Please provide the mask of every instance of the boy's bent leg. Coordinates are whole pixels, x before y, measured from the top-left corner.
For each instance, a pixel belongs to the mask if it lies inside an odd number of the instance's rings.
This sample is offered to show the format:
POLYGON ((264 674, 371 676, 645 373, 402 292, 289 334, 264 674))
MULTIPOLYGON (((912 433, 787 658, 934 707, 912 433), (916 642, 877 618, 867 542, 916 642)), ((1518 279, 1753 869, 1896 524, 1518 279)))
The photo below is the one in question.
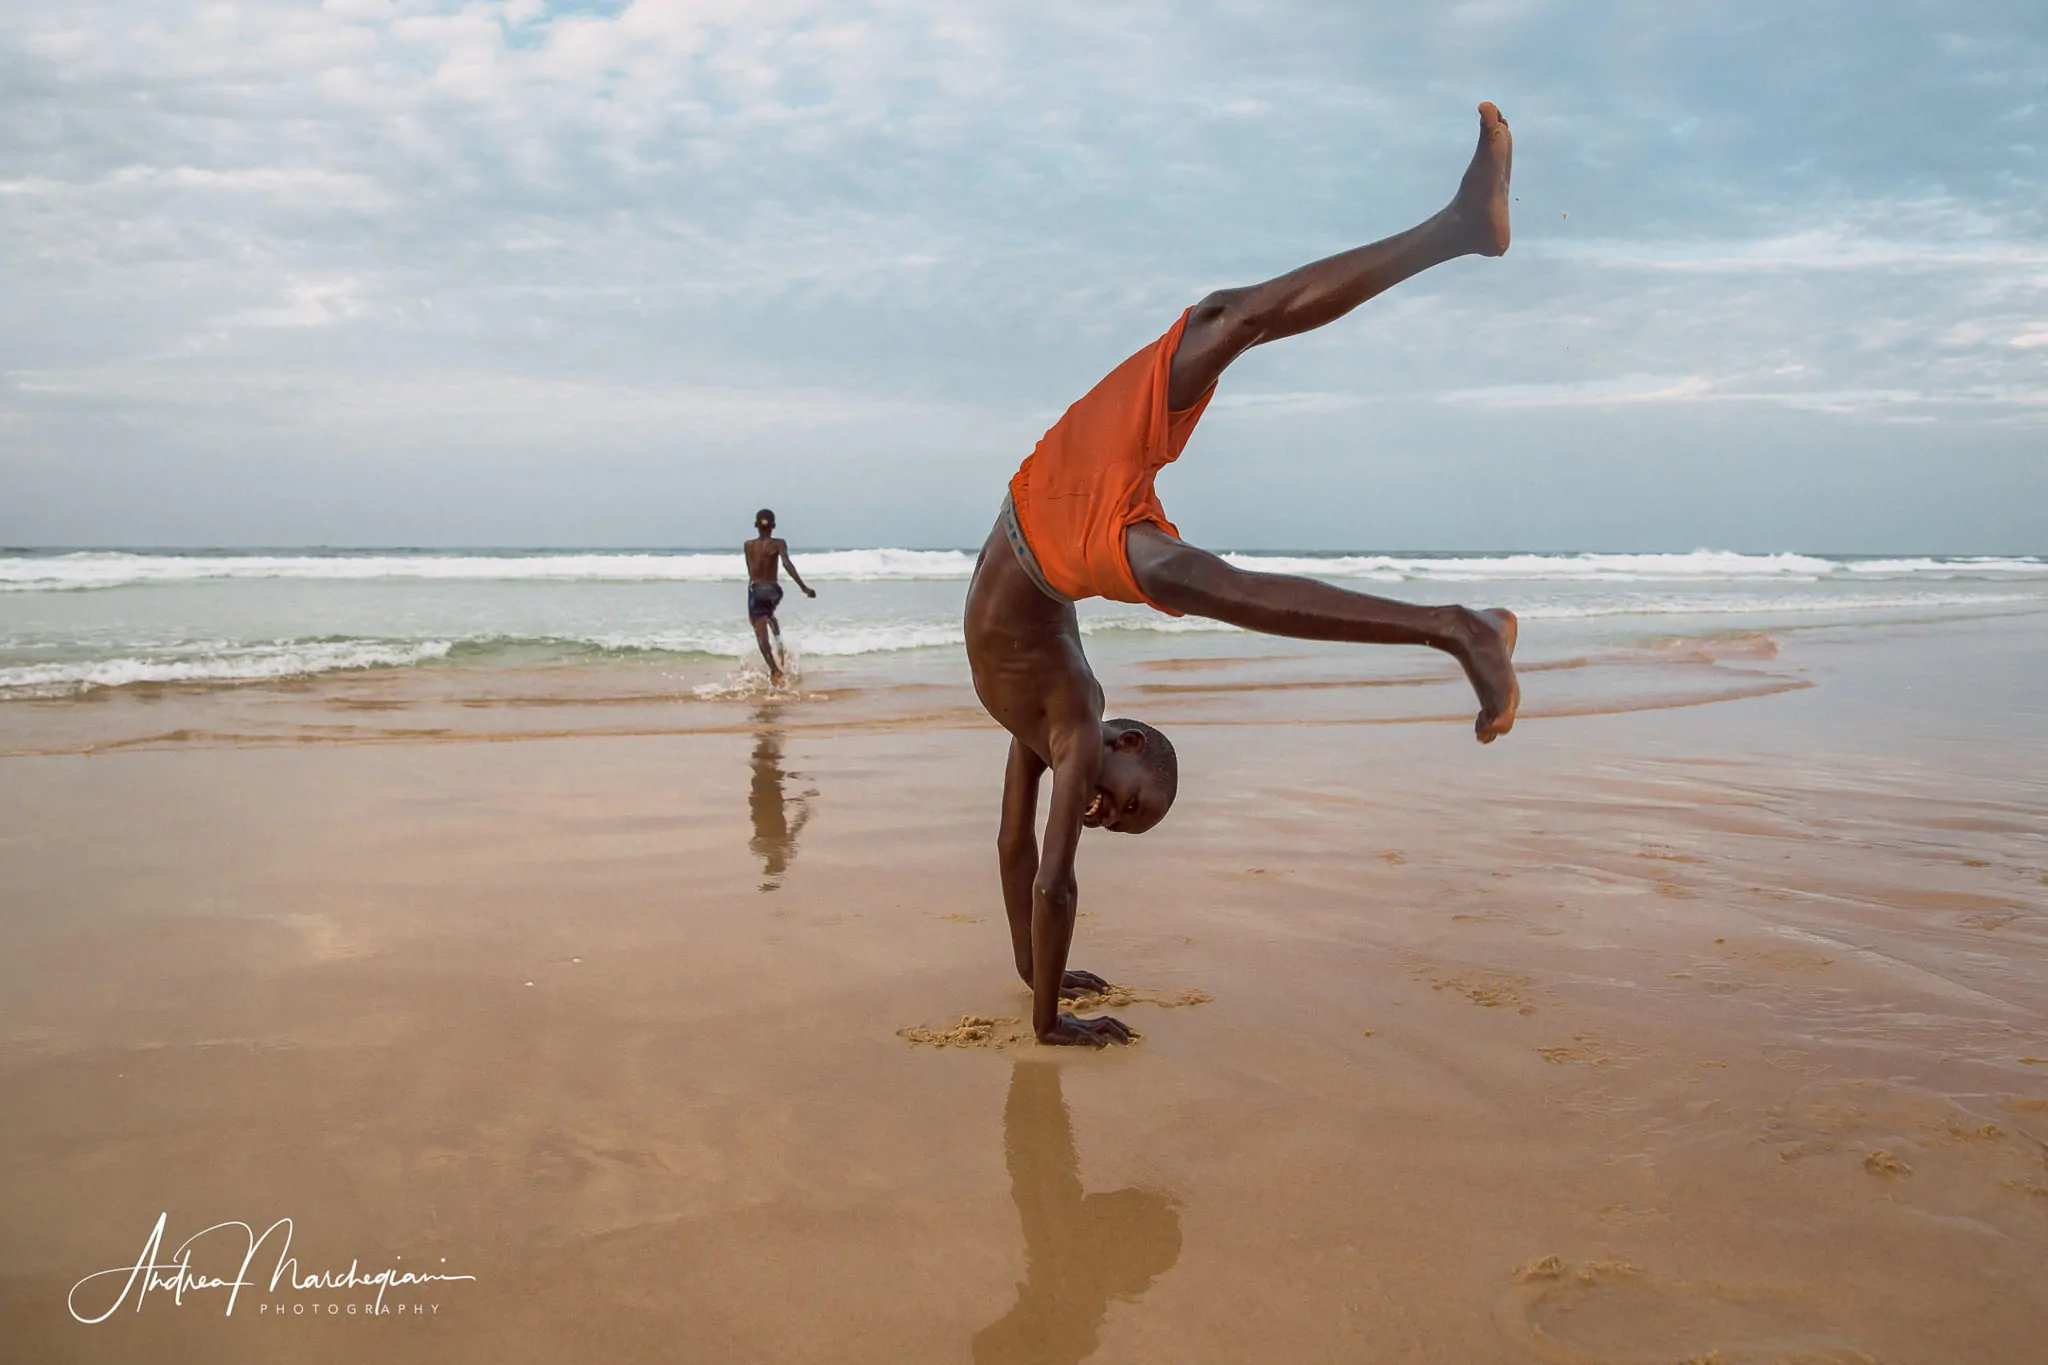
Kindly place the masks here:
POLYGON ((1246 572, 1147 523, 1132 527, 1126 536, 1126 552, 1133 577, 1148 598, 1161 606, 1273 635, 1360 643, 1425 645, 1447 652, 1460 661, 1481 703, 1474 728, 1481 743, 1489 742, 1513 728, 1520 692, 1511 660, 1518 626, 1512 613, 1499 609, 1476 611, 1460 606, 1421 606, 1351 591, 1308 578, 1246 572))
POLYGON ((1258 285, 1213 293, 1192 309, 1172 363, 1168 396, 1169 407, 1178 411, 1195 403, 1236 357, 1254 345, 1311 330, 1338 319, 1372 297, 1427 268, 1466 254, 1499 256, 1509 247, 1509 184, 1512 156, 1512 135, 1495 105, 1482 103, 1478 145, 1451 205, 1416 227, 1387 239, 1318 261, 1258 285))
POLYGON ((768 618, 755 618, 752 622, 761 654, 770 672, 771 679, 779 679, 781 670, 770 644, 768 632, 768 618))

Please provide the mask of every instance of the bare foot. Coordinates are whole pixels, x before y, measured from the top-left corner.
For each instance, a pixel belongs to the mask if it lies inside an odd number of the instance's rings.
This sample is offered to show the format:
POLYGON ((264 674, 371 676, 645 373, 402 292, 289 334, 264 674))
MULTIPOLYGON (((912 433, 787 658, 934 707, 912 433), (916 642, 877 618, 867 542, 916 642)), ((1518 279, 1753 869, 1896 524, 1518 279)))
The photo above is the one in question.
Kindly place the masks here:
POLYGON ((1513 613, 1501 608, 1471 613, 1470 642, 1462 662, 1482 706, 1474 723, 1478 742, 1488 743, 1512 730, 1519 704, 1519 686, 1511 660, 1518 636, 1518 621, 1513 613))
POLYGON ((1510 244, 1510 182, 1512 162, 1512 135, 1505 119, 1491 101, 1479 104, 1480 128, 1477 147, 1449 211, 1461 235, 1468 239, 1470 252, 1487 256, 1502 256, 1510 244))

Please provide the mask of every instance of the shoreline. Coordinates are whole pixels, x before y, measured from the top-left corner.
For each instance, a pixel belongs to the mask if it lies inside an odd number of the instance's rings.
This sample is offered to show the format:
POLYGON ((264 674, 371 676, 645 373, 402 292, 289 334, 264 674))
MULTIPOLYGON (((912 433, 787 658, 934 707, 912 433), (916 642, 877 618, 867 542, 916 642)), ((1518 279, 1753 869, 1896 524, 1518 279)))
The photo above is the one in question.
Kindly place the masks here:
MULTIPOLYGON (((638 669, 656 690, 752 691, 744 674, 757 649, 744 615, 738 554, 574 554, 496 559, 442 553, 388 556, 0 557, 0 703, 181 687, 273 685, 347 677, 533 675, 638 669)), ((1243 567, 1311 576, 1421 602, 1511 603, 1525 624, 1530 662, 1647 646, 1661 636, 1894 625, 1917 618, 2048 611, 2048 561, 2032 558, 1834 560, 1802 555, 1750 556, 1704 551, 1664 555, 1234 556, 1243 567)), ((794 658, 825 687, 960 680, 961 596, 974 560, 962 553, 881 549, 807 556, 824 601, 786 601, 782 621, 794 658)), ((1089 602, 1079 612, 1091 653, 1110 663, 1172 654, 1288 654, 1215 622, 1168 618, 1138 605, 1089 602)))

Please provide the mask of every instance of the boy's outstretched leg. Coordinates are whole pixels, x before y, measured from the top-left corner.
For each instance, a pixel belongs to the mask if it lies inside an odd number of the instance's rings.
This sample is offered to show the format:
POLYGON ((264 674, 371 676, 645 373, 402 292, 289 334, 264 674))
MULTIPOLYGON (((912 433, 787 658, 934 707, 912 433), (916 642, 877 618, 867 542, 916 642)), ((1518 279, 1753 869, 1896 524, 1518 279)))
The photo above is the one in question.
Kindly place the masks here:
MULTIPOLYGON (((1445 208, 1407 232, 1309 264, 1265 283, 1212 294, 1191 310, 1172 361, 1167 405, 1176 412, 1194 405, 1236 357, 1253 346, 1323 326, 1424 269, 1464 255, 1501 256, 1509 246, 1512 134, 1496 106, 1480 104, 1478 143, 1452 200, 1445 208)), ((1518 621, 1506 610, 1473 611, 1459 606, 1418 606, 1351 591, 1302 577, 1248 573, 1174 537, 1154 523, 1140 523, 1126 532, 1126 556, 1135 581, 1153 604, 1274 635, 1365 643, 1423 644, 1451 654, 1461 663, 1481 703, 1474 730, 1483 743, 1511 730, 1520 701, 1512 660, 1518 621)))
POLYGON ((1214 292, 1191 310, 1171 366, 1168 406, 1177 411, 1192 406, 1236 357, 1250 347, 1326 325, 1392 286, 1432 266, 1465 255, 1501 256, 1510 245, 1509 194, 1513 137, 1496 107, 1489 102, 1480 104, 1479 142, 1451 204, 1407 232, 1309 264, 1263 284, 1214 292))
POLYGON ((1512 663, 1518 625, 1514 614, 1503 609, 1476 611, 1460 606, 1421 606, 1359 593, 1307 578, 1242 571, 1207 551, 1178 540, 1152 522, 1129 529, 1125 548, 1133 576, 1150 601, 1173 610, 1220 620, 1265 634, 1356 643, 1426 645, 1446 652, 1459 660, 1481 704, 1474 730, 1484 744, 1511 730, 1519 703, 1519 689, 1512 663))

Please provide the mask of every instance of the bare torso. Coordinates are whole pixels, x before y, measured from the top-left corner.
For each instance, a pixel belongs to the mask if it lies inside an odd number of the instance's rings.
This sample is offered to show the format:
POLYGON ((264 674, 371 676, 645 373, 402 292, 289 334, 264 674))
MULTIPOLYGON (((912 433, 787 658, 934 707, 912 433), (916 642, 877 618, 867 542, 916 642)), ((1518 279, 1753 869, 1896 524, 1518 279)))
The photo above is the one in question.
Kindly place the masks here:
POLYGON ((1047 768, 1058 767, 1062 758, 1099 747, 1104 696, 1084 654, 1075 607, 1047 596, 1024 571, 999 524, 986 541, 969 588, 965 617, 966 645, 976 692, 990 715, 1047 768))
POLYGON ((778 565, 786 552, 786 542, 782 539, 763 536, 745 542, 743 549, 749 573, 749 581, 757 583, 775 583, 779 581, 778 565))

